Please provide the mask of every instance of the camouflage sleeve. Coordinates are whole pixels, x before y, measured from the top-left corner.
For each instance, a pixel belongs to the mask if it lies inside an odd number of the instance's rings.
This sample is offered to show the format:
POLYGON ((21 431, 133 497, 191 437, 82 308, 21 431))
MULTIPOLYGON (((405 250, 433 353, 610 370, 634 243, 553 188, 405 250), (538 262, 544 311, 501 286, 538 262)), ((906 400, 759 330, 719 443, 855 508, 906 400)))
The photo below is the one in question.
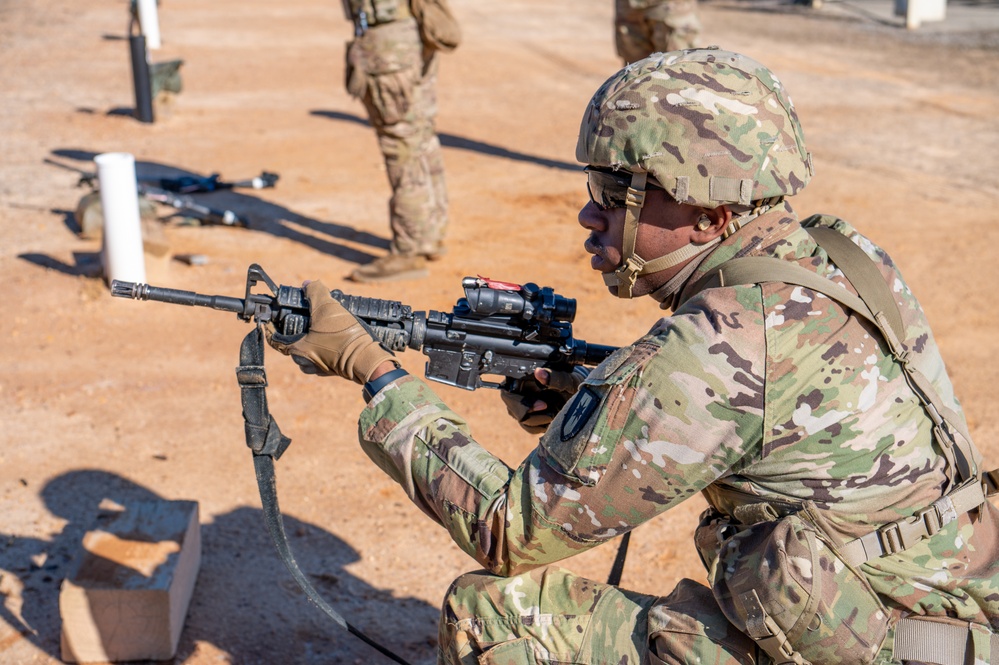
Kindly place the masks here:
POLYGON ((555 419, 538 446, 516 470, 510 468, 474 441, 465 424, 419 379, 408 376, 389 385, 374 398, 360 417, 360 440, 367 454, 405 489, 413 501, 448 530, 455 542, 484 566, 497 574, 512 574, 563 559, 621 534, 688 498, 727 472, 758 456, 761 442, 764 344, 762 328, 732 330, 719 321, 697 314, 666 319, 638 343, 621 349, 590 374, 577 394, 555 419))

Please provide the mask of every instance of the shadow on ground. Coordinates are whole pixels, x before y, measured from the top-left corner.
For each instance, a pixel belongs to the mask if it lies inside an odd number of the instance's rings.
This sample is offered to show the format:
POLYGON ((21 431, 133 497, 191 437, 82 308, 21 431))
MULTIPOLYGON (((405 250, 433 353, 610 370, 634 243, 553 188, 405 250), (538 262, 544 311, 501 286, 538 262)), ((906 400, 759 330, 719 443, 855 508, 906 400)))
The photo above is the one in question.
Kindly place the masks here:
MULTIPOLYGON (((229 655, 228 662, 246 665, 283 663, 392 662, 341 629, 309 602, 282 564, 267 533, 261 509, 241 507, 207 521, 202 515, 202 563, 176 657, 170 662, 180 665, 196 651, 198 643, 208 643, 229 655)), ((71 576, 82 551, 83 534, 102 525, 137 502, 163 500, 153 491, 119 475, 96 469, 77 469, 51 479, 39 493, 50 513, 66 522, 64 529, 47 540, 0 534, 0 567, 23 585, 20 617, 8 608, 12 604, 0 604, 0 618, 42 650, 58 660, 61 628, 58 597, 61 580, 71 576)), ((359 559, 356 551, 337 536, 317 526, 286 516, 285 526, 299 565, 324 597, 356 627, 381 644, 414 663, 432 661, 435 653, 438 609, 418 599, 393 597, 390 591, 378 589, 353 576, 345 567, 359 559)))
MULTIPOLYGON (((582 165, 574 162, 566 162, 532 155, 515 151, 496 145, 443 132, 437 132, 442 147, 469 151, 508 160, 531 163, 545 167, 578 172, 582 171, 582 165)), ((349 113, 332 110, 311 110, 310 115, 339 121, 348 122, 370 127, 369 121, 362 117, 349 113)))
MULTIPOLYGON (((233 232, 260 232, 295 241, 322 253, 356 264, 366 264, 388 251, 390 246, 389 239, 336 222, 321 220, 306 216, 250 193, 256 191, 251 189, 231 189, 189 195, 201 205, 220 210, 229 210, 247 221, 247 229, 234 228, 233 232)), ((93 158, 99 153, 73 148, 54 149, 48 162, 85 175, 93 172, 93 158)), ((152 180, 162 178, 205 177, 200 174, 173 165, 136 160, 136 175, 139 180, 152 180)), ((28 253, 19 257, 32 263, 69 274, 91 274, 92 268, 87 265, 69 265, 42 254, 28 253)), ((80 233, 80 226, 73 211, 51 210, 53 214, 63 215, 66 228, 75 233, 80 233)), ((177 221, 178 211, 166 205, 157 205, 161 220, 168 223, 177 221)), ((81 197, 89 191, 85 187, 81 192, 81 197)))

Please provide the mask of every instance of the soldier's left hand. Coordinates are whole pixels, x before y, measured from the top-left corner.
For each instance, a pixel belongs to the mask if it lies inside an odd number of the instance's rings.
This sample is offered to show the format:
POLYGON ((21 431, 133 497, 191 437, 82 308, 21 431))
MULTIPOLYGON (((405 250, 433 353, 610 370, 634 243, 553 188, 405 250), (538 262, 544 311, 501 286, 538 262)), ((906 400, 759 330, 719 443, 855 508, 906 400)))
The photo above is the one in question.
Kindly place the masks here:
POLYGON ((380 366, 387 361, 395 363, 394 355, 385 349, 355 317, 330 295, 329 291, 319 280, 305 284, 305 294, 310 304, 310 324, 308 332, 303 335, 288 336, 277 333, 268 323, 267 338, 270 345, 282 353, 290 355, 304 372, 327 376, 334 375, 347 378, 361 384, 366 383, 380 366))

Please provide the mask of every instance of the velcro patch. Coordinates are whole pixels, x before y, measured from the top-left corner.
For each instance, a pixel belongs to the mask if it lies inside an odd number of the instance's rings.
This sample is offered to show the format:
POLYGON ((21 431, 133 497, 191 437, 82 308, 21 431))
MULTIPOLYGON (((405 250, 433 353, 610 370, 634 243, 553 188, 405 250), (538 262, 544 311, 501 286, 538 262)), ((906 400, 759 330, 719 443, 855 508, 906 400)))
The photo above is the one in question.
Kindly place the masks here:
POLYGON ((580 389, 567 406, 561 427, 560 437, 562 442, 568 441, 575 437, 585 426, 601 401, 598 393, 587 385, 580 389))

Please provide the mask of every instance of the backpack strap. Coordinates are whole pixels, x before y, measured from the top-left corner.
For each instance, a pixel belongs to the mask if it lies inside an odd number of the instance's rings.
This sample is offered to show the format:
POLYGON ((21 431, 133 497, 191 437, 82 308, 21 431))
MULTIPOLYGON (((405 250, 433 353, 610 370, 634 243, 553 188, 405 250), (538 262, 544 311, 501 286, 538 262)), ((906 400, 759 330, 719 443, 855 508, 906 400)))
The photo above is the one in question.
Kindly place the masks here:
POLYGON ((943 497, 914 515, 888 524, 840 547, 840 555, 852 565, 858 565, 873 558, 899 552, 934 534, 961 514, 976 509, 999 490, 999 469, 983 473, 978 470, 970 437, 959 416, 945 405, 929 379, 914 366, 910 352, 904 347, 905 332, 900 311, 891 290, 872 259, 850 239, 832 228, 819 226, 805 229, 855 288, 859 295, 852 294, 845 288, 799 265, 771 257, 744 257, 730 260, 702 277, 693 288, 695 292, 712 287, 778 282, 802 286, 825 295, 869 321, 880 331, 894 358, 903 369, 909 383, 933 424, 934 438, 946 461, 949 486, 943 497))
POLYGON ((898 304, 873 260, 848 237, 829 227, 819 226, 806 229, 844 274, 873 313, 876 323, 896 360, 900 362, 908 377, 911 385, 922 402, 934 425, 934 436, 950 463, 954 464, 962 482, 979 475, 971 444, 971 437, 959 415, 945 406, 929 379, 916 367, 903 343, 906 338, 905 330, 898 304), (958 432, 956 438, 951 432, 958 432))

